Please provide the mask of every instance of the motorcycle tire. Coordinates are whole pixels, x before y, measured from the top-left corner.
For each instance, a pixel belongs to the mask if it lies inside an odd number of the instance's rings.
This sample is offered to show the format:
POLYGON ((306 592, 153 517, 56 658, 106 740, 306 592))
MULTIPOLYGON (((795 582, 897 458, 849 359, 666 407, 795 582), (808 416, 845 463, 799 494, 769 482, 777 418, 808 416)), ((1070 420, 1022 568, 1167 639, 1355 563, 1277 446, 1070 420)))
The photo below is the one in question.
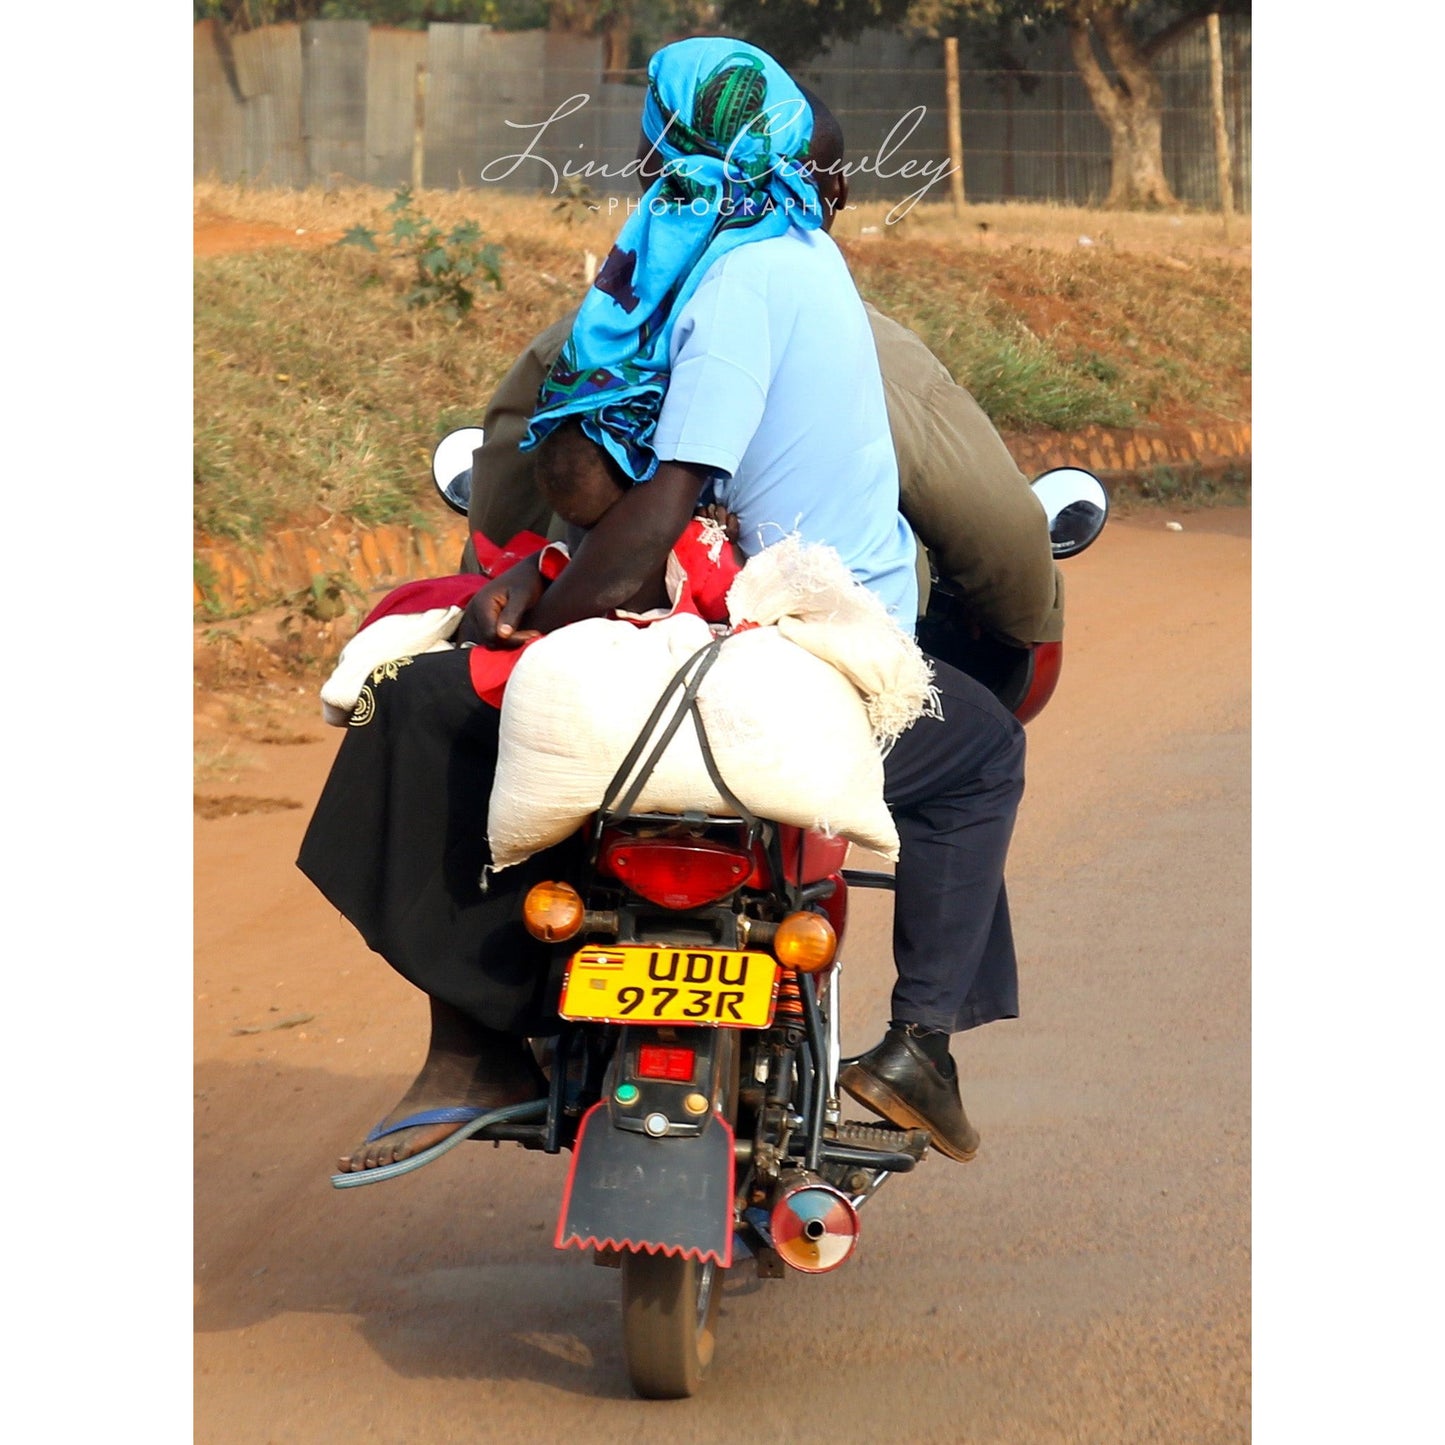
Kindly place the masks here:
MULTIPOLYGON (((713 1358, 725 1271, 715 1263, 655 1254, 625 1253, 621 1261, 621 1281, 624 1355, 629 1379, 636 1394, 643 1399, 678 1399, 692 1397, 698 1390, 713 1358)), ((739 1056, 738 1037, 731 1031, 722 1031, 730 1054, 724 1061, 726 1085, 721 1099, 729 1125, 736 1124, 739 1056)))
POLYGON ((636 1394, 645 1399, 680 1399, 695 1395, 714 1356, 723 1272, 714 1262, 629 1252, 621 1261, 624 1352, 629 1378, 636 1394))

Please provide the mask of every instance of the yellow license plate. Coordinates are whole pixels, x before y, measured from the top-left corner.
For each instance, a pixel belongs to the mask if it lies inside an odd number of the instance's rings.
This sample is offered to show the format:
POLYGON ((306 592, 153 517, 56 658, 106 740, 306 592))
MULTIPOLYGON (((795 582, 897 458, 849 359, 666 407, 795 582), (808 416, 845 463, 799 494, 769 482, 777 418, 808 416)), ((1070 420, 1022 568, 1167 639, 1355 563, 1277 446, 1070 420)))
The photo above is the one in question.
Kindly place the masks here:
POLYGON ((648 945, 585 947, 569 963, 559 1012, 564 1019, 632 1023, 670 1023, 761 1029, 771 1023, 777 986, 777 962, 767 954, 710 949, 677 949, 648 945))

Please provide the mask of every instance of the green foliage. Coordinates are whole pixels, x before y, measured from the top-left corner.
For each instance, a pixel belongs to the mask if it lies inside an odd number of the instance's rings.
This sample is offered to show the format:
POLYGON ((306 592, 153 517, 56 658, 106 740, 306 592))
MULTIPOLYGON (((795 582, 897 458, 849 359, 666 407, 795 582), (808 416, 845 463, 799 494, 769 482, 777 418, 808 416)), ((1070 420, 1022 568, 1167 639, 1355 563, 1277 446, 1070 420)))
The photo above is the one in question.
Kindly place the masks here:
POLYGON ((542 29, 548 22, 548 6, 544 0, 193 0, 194 20, 216 19, 234 31, 244 31, 275 23, 314 20, 358 19, 394 28, 421 29, 434 22, 482 23, 506 30, 542 29))
POLYGON ((1037 424, 1066 432, 1092 423, 1125 428, 1139 420, 1135 406, 1119 389, 1104 383, 1089 371, 1076 369, 1033 337, 980 330, 959 351, 959 366, 976 401, 1000 427, 1017 429, 1037 424))
POLYGON ((319 642, 324 652, 330 625, 344 618, 360 618, 367 600, 366 594, 351 576, 341 571, 312 576, 308 586, 282 598, 283 613, 275 625, 278 638, 293 664, 309 668, 321 662, 321 654, 312 649, 319 642))
POLYGON ((1245 505, 1251 500, 1251 477, 1247 470, 1231 463, 1213 470, 1197 464, 1184 463, 1176 466, 1156 465, 1117 485, 1116 492, 1124 501, 1177 508, 1204 507, 1215 505, 1245 505))
MULTIPOLYGON (((473 284, 488 283, 502 290, 501 250, 493 244, 481 245, 481 229, 470 219, 445 232, 418 210, 409 185, 398 189, 387 210, 394 218, 387 236, 393 255, 410 262, 413 268, 413 283, 403 299, 407 308, 436 307, 456 322, 470 310, 474 300, 473 284)), ((375 253, 379 251, 374 231, 358 223, 335 244, 356 246, 375 253)))
POLYGON ((198 557, 193 557, 193 582, 201 597, 200 607, 203 612, 210 616, 220 616, 224 610, 217 597, 218 589, 218 579, 214 569, 198 557))
POLYGON ((1121 12, 1137 43, 1146 49, 1202 20, 1209 13, 1250 14, 1252 0, 722 0, 718 8, 723 28, 765 49, 787 67, 797 65, 813 57, 831 43, 852 41, 869 29, 901 29, 923 37, 956 36, 983 69, 1011 74, 1025 92, 1036 80, 1029 71, 1026 48, 1043 33, 1071 21, 1085 20, 1096 6, 1121 12))
POLYGON ((366 601, 366 594, 350 575, 340 572, 332 572, 322 575, 313 576, 308 587, 290 599, 292 606, 304 617, 314 621, 325 622, 333 621, 366 601))
POLYGON ((869 28, 897 28, 905 22, 913 0, 720 0, 719 15, 722 31, 741 37, 767 51, 784 66, 794 66, 814 56, 830 41, 849 41, 869 28))
POLYGON ((1071 362, 1072 367, 1080 373, 1106 385, 1111 385, 1119 381, 1122 374, 1120 367, 1114 362, 1093 350, 1077 350, 1074 355, 1071 362))
POLYGON ((589 213, 598 210, 596 194, 581 176, 566 176, 560 187, 559 198, 550 209, 569 225, 585 219, 589 213))
POLYGON ((889 316, 916 332, 1001 430, 1026 430, 1041 426, 1067 432, 1092 424, 1125 428, 1138 422, 1143 411, 1139 377, 1126 376, 1121 368, 1091 349, 1060 350, 1057 338, 1036 336, 1009 307, 989 298, 972 279, 943 272, 924 279, 910 266, 872 271, 858 267, 861 294, 889 316))
POLYGON ((343 516, 368 527, 397 523, 433 530, 446 520, 430 483, 430 449, 444 429, 477 423, 496 384, 529 338, 580 298, 580 291, 558 291, 535 280, 536 269, 557 270, 576 259, 576 245, 532 250, 516 290, 480 290, 470 314, 455 324, 438 309, 405 309, 393 264, 356 246, 278 248, 201 257, 195 263, 193 409, 195 528, 199 535, 248 541, 286 525, 312 525, 327 516, 343 516))

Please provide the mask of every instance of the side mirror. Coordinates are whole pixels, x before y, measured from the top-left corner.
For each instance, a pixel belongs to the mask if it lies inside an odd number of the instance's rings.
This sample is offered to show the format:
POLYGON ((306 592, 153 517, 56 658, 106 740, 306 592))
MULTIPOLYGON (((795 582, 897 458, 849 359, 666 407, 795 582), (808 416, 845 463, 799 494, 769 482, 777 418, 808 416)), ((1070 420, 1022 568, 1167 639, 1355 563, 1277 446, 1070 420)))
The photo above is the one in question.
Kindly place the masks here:
POLYGON ((1053 557, 1059 559, 1076 555, 1095 541, 1107 521, 1109 505, 1107 493, 1099 480, 1091 472, 1075 467, 1058 467, 1041 474, 1031 485, 1046 512, 1053 557))
POLYGON ((451 431, 437 445, 432 456, 432 472, 434 484, 446 505, 454 511, 464 516, 468 513, 471 484, 472 454, 484 441, 484 430, 478 427, 468 427, 451 431))

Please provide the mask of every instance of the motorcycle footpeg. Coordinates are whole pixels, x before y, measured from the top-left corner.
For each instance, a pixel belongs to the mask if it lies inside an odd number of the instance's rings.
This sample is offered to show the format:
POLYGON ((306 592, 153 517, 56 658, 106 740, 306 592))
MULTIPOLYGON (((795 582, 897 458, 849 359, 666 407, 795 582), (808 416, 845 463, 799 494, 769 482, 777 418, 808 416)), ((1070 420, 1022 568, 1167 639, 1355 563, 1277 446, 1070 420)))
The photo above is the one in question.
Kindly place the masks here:
POLYGON ((827 1136, 832 1141, 858 1148, 893 1154, 907 1154, 916 1161, 922 1161, 931 1141, 928 1131, 921 1129, 904 1129, 893 1125, 858 1121, 845 1121, 827 1136))

